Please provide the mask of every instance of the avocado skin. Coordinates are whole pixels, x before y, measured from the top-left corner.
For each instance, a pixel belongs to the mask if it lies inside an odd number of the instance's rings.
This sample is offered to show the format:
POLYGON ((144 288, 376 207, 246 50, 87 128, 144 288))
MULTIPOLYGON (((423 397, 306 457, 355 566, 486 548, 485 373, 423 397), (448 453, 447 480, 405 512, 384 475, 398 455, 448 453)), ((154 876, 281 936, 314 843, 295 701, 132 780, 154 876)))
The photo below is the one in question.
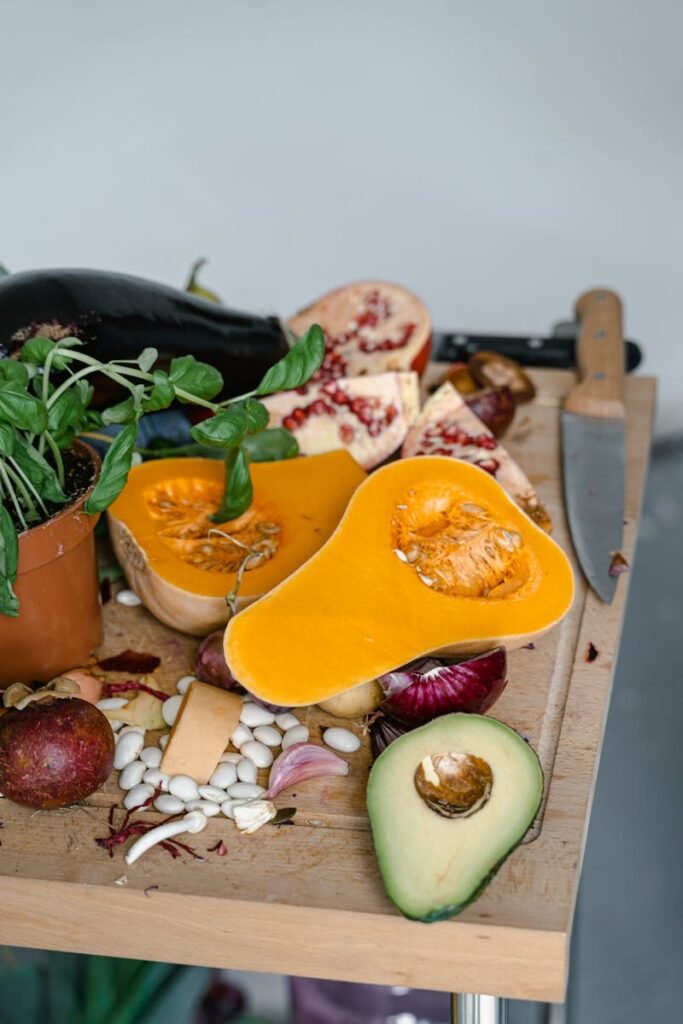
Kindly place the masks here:
MULTIPOLYGON (((528 827, 518 840, 511 845, 484 877, 468 898, 459 904, 449 904, 435 909, 424 915, 416 915, 406 912, 392 896, 389 887, 385 884, 385 890, 388 897, 406 919, 426 924, 436 923, 455 917, 478 899, 504 863, 515 850, 521 845, 528 830, 538 814, 542 804, 545 787, 545 777, 536 751, 527 743, 528 749, 534 756, 538 765, 541 781, 539 799, 528 827)), ((517 731, 494 717, 491 721, 511 732, 517 731)), ((416 731, 426 730, 437 718, 421 726, 416 731)), ((370 778, 375 767, 373 763, 370 774, 370 778)), ((380 757, 387 753, 387 748, 380 757)))

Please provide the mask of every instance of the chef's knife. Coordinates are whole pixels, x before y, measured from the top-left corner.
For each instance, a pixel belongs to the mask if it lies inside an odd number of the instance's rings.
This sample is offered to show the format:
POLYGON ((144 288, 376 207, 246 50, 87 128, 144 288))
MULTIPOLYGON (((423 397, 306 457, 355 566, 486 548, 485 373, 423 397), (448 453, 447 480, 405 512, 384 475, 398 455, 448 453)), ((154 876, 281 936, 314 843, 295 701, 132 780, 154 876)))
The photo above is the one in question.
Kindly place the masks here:
MULTIPOLYGON (((556 324, 551 335, 500 335, 451 330, 433 331, 432 336, 432 358, 438 361, 450 362, 465 361, 474 353, 481 350, 495 351, 526 366, 557 369, 569 369, 575 366, 575 348, 579 327, 573 320, 556 324)), ((640 363, 642 358, 641 350, 636 342, 628 340, 624 342, 627 371, 635 369, 640 363)))
POLYGON ((613 554, 621 549, 623 536, 625 469, 625 413, 623 400, 624 352, 621 303, 617 295, 605 289, 597 289, 583 294, 576 303, 576 317, 580 326, 576 349, 578 381, 567 396, 561 416, 565 500, 571 533, 578 560, 589 583, 603 601, 611 604, 618 580, 608 572, 613 554))

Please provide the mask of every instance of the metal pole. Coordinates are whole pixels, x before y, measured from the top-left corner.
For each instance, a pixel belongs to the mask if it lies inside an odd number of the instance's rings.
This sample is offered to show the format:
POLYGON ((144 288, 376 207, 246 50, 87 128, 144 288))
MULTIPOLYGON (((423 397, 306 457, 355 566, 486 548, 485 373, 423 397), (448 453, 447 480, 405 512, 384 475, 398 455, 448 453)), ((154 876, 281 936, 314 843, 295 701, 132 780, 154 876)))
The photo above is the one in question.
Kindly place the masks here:
POLYGON ((508 1024, 508 1000, 494 996, 462 993, 453 997, 453 1007, 452 1014, 453 1024, 508 1024))

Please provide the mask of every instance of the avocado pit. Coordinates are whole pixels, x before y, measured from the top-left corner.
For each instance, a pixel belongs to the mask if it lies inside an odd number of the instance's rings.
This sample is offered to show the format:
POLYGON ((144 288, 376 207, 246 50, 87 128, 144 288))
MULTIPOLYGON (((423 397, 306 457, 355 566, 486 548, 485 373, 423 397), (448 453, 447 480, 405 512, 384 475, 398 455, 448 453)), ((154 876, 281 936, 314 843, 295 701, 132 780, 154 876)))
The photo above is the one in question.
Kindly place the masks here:
POLYGON ((490 765, 483 759, 468 753, 445 752, 424 757, 415 771, 414 783, 419 796, 430 809, 443 817, 452 818, 462 818, 470 816, 482 808, 489 799, 493 783, 493 775, 490 765))

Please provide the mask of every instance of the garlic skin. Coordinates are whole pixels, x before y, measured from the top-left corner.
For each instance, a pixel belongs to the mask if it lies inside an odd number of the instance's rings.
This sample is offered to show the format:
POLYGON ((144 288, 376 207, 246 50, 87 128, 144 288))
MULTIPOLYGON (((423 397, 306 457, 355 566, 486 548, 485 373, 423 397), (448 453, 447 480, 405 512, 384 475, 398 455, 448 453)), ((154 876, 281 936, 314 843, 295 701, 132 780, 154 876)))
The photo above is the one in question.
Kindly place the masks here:
POLYGON ((237 827, 243 834, 252 834, 275 817, 276 810, 272 802, 265 800, 252 800, 252 801, 234 806, 233 817, 237 827))

